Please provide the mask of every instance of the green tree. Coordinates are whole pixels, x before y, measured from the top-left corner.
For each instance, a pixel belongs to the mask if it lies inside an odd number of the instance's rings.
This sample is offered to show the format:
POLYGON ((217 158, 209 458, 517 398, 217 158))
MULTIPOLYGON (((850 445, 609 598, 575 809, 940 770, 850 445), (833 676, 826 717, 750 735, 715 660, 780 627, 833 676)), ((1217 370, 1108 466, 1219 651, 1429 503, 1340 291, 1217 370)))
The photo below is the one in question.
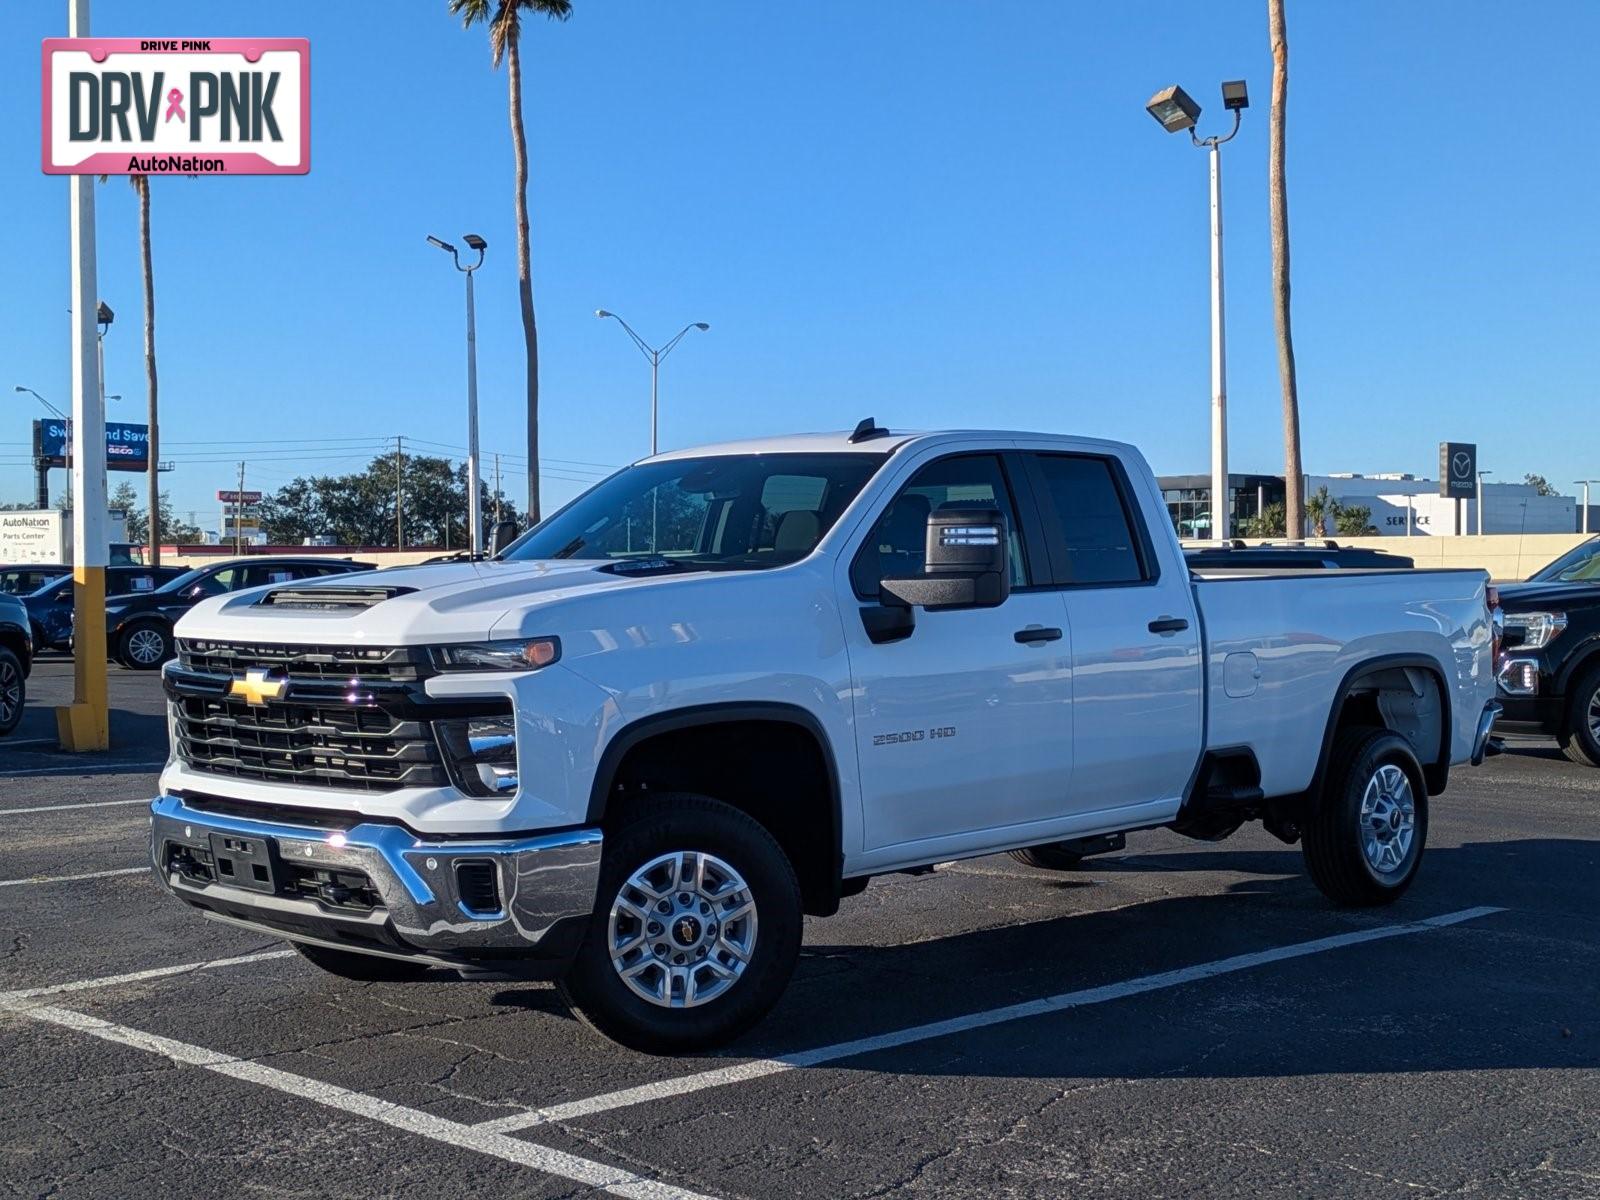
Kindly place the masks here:
POLYGON ((1537 496, 1554 496, 1558 494, 1557 489, 1550 484, 1543 475, 1533 473, 1527 473, 1524 479, 1525 484, 1534 488, 1537 496))
POLYGON ((1372 512, 1370 506, 1346 506, 1338 505, 1334 514, 1334 526, 1337 533, 1346 537, 1363 536, 1376 532, 1371 520, 1372 512))
MULTIPOLYGON (((108 498, 109 507, 124 510, 127 515, 126 528, 128 539, 133 542, 151 544, 147 509, 140 507, 137 491, 131 483, 125 481, 118 484, 108 498)), ((172 507, 170 493, 162 492, 159 499, 159 516, 155 543, 198 543, 202 535, 198 527, 177 518, 172 507)))
POLYGON ((493 67, 498 68, 504 60, 507 68, 509 112, 514 157, 519 299, 525 340, 527 405, 528 511, 530 525, 540 520, 538 411, 539 397, 537 330, 532 290, 527 195, 528 159, 522 107, 522 83, 520 53, 521 18, 524 12, 539 14, 556 21, 565 21, 572 12, 571 0, 448 0, 449 12, 462 18, 464 28, 483 22, 488 26, 493 67))
POLYGON ((1280 538, 1286 535, 1286 516, 1285 505, 1280 502, 1271 502, 1261 512, 1247 519, 1243 526, 1242 535, 1247 538, 1280 538))
POLYGON ((1327 537, 1328 525, 1335 519, 1339 506, 1337 500, 1330 495, 1326 486, 1322 486, 1306 501, 1306 514, 1311 526, 1311 536, 1316 537, 1327 537))

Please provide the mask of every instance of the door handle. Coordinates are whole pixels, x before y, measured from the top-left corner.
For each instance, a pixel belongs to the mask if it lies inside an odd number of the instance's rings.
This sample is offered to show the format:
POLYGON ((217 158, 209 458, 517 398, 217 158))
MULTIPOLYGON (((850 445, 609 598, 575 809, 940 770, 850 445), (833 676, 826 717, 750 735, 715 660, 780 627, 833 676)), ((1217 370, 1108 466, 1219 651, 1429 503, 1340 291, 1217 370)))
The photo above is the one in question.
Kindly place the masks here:
POLYGON ((1149 622, 1148 627, 1150 632, 1158 634, 1166 634, 1180 632, 1186 630, 1189 624, 1186 618, 1163 617, 1149 622))
POLYGON ((1058 640, 1063 636, 1061 628, 1051 627, 1031 626, 1015 632, 1014 639, 1017 643, 1027 644, 1048 642, 1058 640))

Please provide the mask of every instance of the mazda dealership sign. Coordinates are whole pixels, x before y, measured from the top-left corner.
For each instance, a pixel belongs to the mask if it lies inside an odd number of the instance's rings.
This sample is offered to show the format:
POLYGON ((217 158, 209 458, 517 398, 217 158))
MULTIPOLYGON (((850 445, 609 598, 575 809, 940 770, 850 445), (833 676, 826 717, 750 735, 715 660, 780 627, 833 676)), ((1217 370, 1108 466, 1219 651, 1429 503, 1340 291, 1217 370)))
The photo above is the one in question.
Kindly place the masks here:
POLYGON ((1473 498, 1475 494, 1477 470, 1476 463, 1477 446, 1469 443, 1441 442, 1440 447, 1439 496, 1453 498, 1473 498))
POLYGON ((43 127, 42 168, 52 174, 304 174, 310 170, 310 97, 309 44, 307 39, 147 39, 89 38, 43 40, 43 127))

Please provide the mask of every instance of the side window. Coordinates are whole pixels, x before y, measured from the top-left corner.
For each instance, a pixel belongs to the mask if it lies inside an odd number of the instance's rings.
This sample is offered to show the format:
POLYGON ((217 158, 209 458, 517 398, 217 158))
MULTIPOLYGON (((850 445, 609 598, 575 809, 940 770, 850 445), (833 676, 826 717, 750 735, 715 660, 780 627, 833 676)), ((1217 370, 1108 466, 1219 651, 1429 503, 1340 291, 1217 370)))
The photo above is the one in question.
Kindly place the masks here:
POLYGON ((313 569, 285 565, 263 566, 258 565, 247 568, 244 582, 232 585, 231 590, 235 587, 256 587, 266 585, 285 584, 314 573, 313 569))
POLYGON ((1006 515, 1010 530, 1009 554, 1012 587, 1026 586, 1029 581, 1014 504, 999 459, 991 454, 959 456, 938 460, 919 469, 882 514, 851 565, 852 587, 861 598, 876 598, 881 578, 921 574, 925 566, 926 526, 929 513, 945 504, 993 505, 1006 515))
POLYGON ((1142 559, 1141 544, 1116 472, 1108 460, 1094 456, 1040 454, 1035 456, 1044 492, 1038 497, 1047 523, 1053 522, 1065 551, 1065 568, 1057 563, 1058 582, 1077 584, 1106 584, 1140 582, 1148 578, 1142 559))
POLYGON ((197 581, 207 595, 215 595, 238 589, 242 586, 243 568, 230 566, 221 568, 208 577, 197 581))

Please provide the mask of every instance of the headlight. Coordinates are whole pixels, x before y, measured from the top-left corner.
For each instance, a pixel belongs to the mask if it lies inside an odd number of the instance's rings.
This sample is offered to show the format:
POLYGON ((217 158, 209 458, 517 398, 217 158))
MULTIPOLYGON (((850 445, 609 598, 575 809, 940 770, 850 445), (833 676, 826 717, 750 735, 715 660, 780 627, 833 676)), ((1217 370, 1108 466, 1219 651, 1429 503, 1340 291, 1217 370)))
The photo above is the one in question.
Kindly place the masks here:
POLYGON ((1557 612, 1507 613, 1505 620, 1507 646, 1540 650, 1547 645, 1567 627, 1567 614, 1557 612))
POLYGON ((443 671, 531 670, 555 663, 560 658, 560 643, 556 637, 545 638, 500 640, 439 646, 433 649, 435 663, 443 671))
POLYGON ((518 789, 518 773, 514 715, 508 714, 436 722, 437 735, 453 779, 461 790, 475 797, 496 797, 509 795, 518 789))

